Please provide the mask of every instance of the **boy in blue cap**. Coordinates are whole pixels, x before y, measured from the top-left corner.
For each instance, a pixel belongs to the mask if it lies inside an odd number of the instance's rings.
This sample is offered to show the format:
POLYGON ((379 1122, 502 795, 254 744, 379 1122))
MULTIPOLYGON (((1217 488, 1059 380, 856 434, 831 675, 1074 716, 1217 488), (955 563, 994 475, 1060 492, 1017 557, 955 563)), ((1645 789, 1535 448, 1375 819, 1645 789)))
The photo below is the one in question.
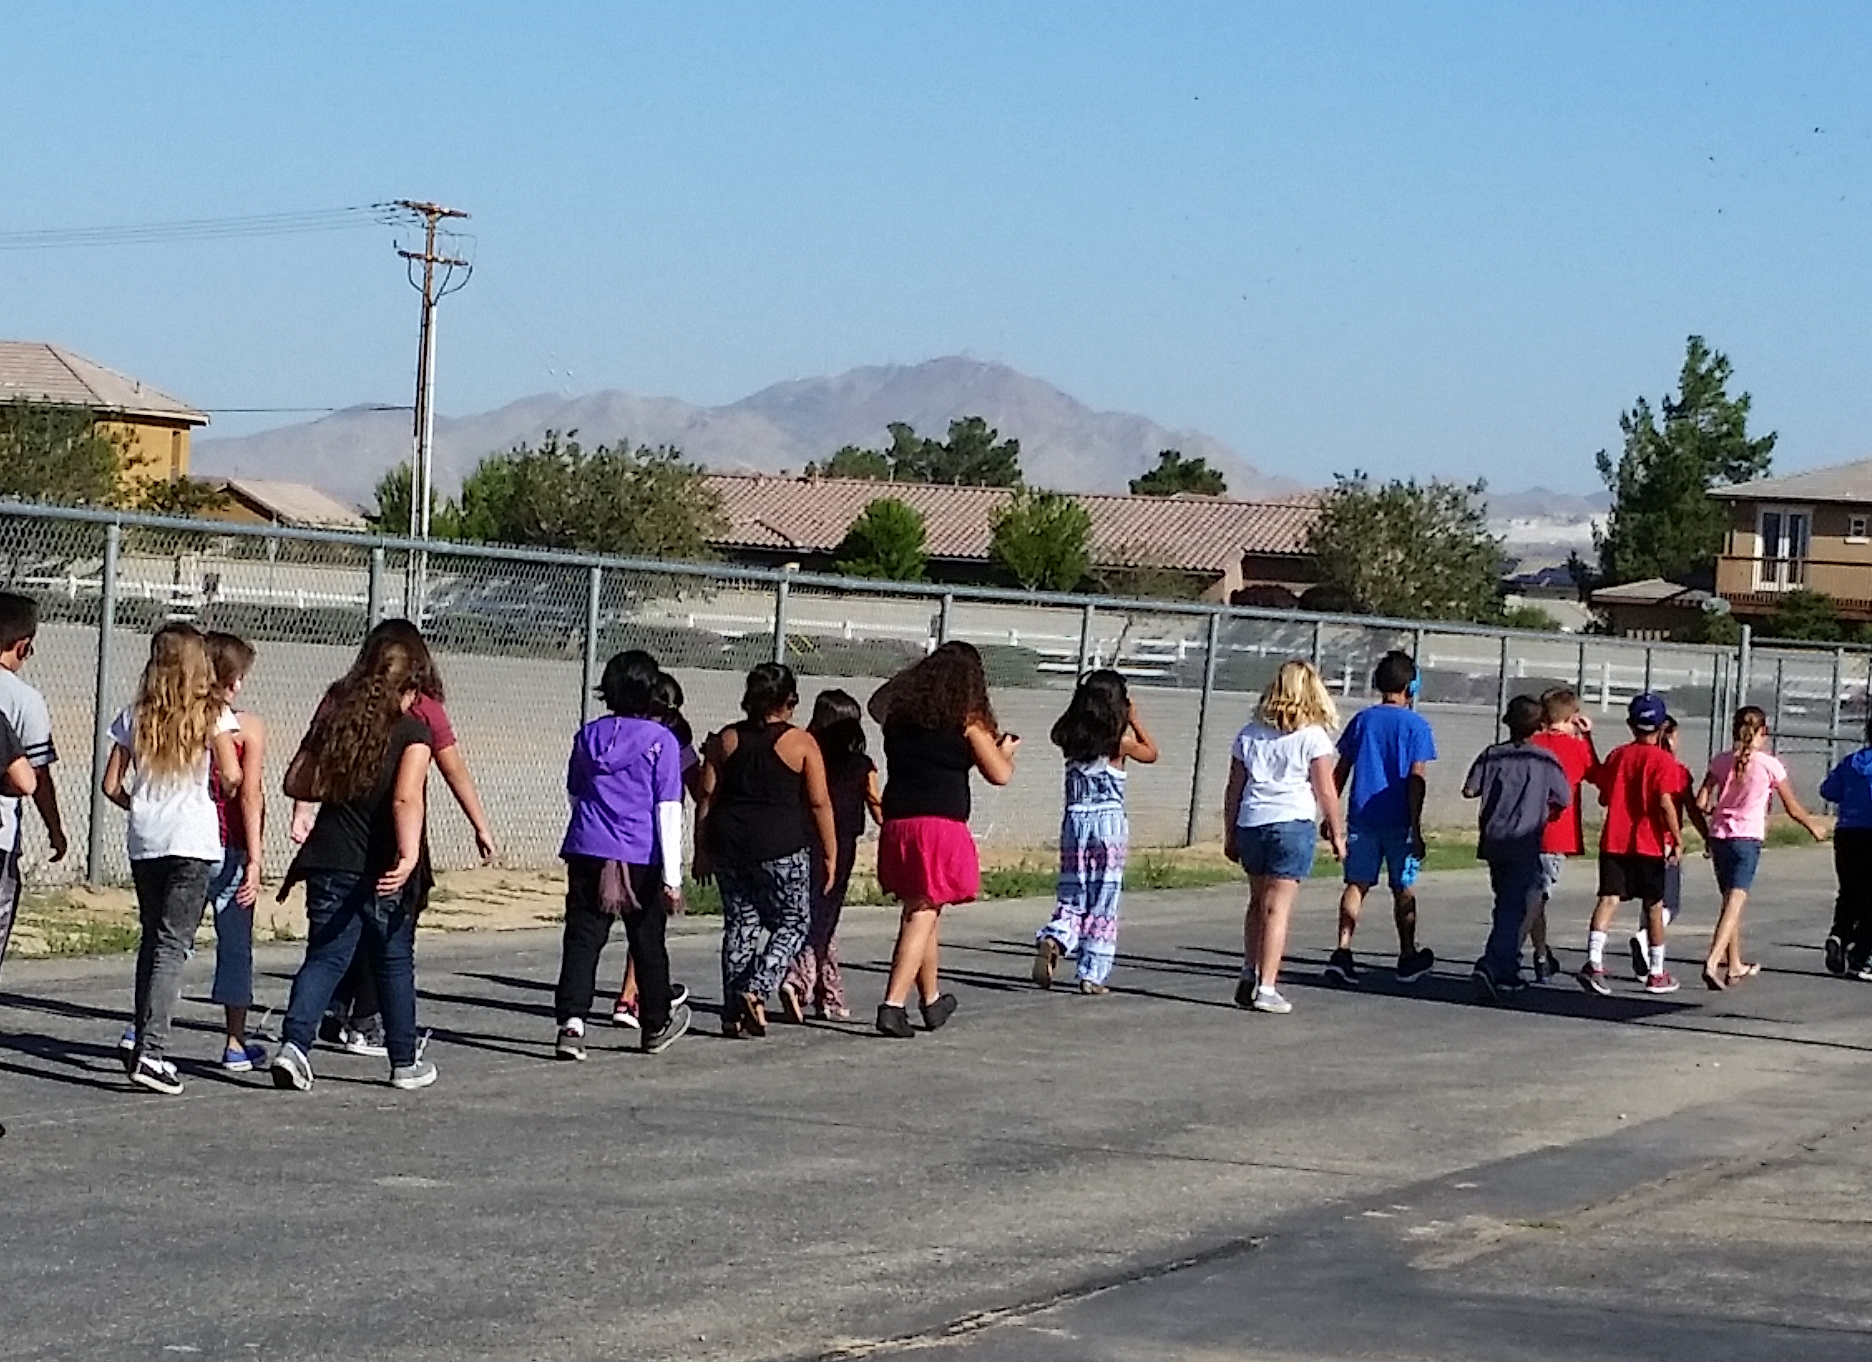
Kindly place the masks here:
POLYGON ((1689 773, 1663 745, 1662 734, 1669 717, 1663 697, 1647 692, 1634 697, 1628 708, 1628 725, 1634 740, 1609 752, 1587 778, 1598 788, 1606 816, 1600 840, 1598 897, 1588 934, 1588 961, 1577 977, 1584 990, 1604 996, 1612 994, 1603 961, 1607 934, 1621 902, 1633 898, 1641 902, 1646 933, 1647 973, 1644 986, 1647 993, 1666 994, 1677 991, 1678 983, 1665 968, 1665 916, 1666 874, 1669 857, 1682 847, 1679 801, 1689 791, 1689 773))
POLYGON ((1364 899, 1387 870, 1399 943, 1397 977, 1400 983, 1414 983, 1429 973, 1436 957, 1416 941, 1417 910, 1414 886, 1424 852, 1421 818, 1426 790, 1426 768, 1437 756, 1432 727, 1411 706, 1418 689, 1418 670, 1411 655, 1396 650, 1384 654, 1371 679, 1381 701, 1356 713, 1338 743, 1340 758, 1335 771, 1336 788, 1345 793, 1349 780, 1347 849, 1337 945, 1325 970, 1326 979, 1347 987, 1358 983, 1352 945, 1364 899))

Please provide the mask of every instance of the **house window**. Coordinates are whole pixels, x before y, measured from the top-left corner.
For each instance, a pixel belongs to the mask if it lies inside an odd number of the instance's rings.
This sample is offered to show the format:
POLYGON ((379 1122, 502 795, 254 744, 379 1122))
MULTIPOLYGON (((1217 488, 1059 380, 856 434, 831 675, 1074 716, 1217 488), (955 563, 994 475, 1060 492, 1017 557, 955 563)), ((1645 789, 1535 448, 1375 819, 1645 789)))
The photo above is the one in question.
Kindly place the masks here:
POLYGON ((1811 510, 1803 508, 1763 507, 1758 510, 1757 524, 1756 589, 1763 591, 1781 591, 1801 588, 1806 581, 1811 531, 1811 510))
POLYGON ((1853 515, 1848 518, 1848 525, 1846 538, 1849 542, 1864 543, 1868 541, 1868 517, 1864 515, 1853 515))

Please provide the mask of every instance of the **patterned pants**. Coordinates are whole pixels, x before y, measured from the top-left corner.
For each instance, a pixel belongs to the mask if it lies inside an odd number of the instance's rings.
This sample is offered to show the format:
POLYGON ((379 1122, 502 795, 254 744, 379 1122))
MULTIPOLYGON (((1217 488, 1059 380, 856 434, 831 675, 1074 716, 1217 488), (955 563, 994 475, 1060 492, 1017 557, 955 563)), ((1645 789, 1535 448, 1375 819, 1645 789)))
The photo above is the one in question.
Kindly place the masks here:
POLYGON ((715 876, 723 900, 724 923, 722 970, 725 1002, 742 993, 765 1000, 772 994, 807 940, 811 917, 810 900, 811 854, 804 848, 784 858, 746 865, 716 865, 715 876), (764 950, 760 944, 763 931, 768 934, 764 950))
POLYGON ((1037 935, 1036 940, 1050 938, 1058 942, 1064 954, 1078 953, 1077 977, 1101 985, 1109 975, 1115 958, 1119 909, 1128 842, 1128 823, 1123 807, 1101 806, 1067 810, 1061 836, 1061 863, 1054 916, 1037 935))
POLYGON ((811 891, 810 923, 806 941, 786 975, 786 981, 807 1005, 831 1011, 844 1010, 846 1003, 836 941, 836 932, 849 882, 849 864, 848 860, 830 895, 824 894, 816 884, 811 891))

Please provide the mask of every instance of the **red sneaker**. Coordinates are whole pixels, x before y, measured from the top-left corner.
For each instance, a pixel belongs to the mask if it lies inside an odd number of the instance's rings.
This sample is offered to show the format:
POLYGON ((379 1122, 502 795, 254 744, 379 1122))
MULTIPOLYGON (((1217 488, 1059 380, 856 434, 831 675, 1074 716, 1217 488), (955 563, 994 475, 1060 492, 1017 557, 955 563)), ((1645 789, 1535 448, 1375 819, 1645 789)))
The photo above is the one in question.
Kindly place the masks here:
POLYGON ((612 1016, 614 1025, 634 1030, 641 1030, 638 1003, 634 1000, 619 998, 616 1002, 612 1016))
POLYGON ((1650 994, 1668 994, 1679 990, 1679 983, 1668 971, 1649 974, 1644 985, 1644 991, 1650 994))
POLYGON ((1612 992, 1604 966, 1589 963, 1578 972, 1576 978, 1585 991, 1602 996, 1611 996, 1612 992))

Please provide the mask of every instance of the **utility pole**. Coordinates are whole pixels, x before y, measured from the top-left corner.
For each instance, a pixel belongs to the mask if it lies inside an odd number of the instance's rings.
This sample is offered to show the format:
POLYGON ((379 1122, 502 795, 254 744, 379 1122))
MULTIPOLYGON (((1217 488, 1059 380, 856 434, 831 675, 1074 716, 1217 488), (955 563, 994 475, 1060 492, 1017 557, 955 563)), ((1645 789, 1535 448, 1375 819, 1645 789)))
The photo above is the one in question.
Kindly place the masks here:
MULTIPOLYGON (((421 294, 419 347, 414 411, 409 538, 425 541, 430 537, 433 484, 433 397, 437 304, 441 298, 464 287, 472 270, 471 261, 437 252, 438 224, 447 219, 467 219, 470 214, 431 202, 400 200, 396 204, 424 221, 424 244, 420 252, 398 248, 397 252, 405 261, 411 283, 421 294), (463 271, 459 282, 454 281, 457 270, 463 271), (416 267, 421 266, 419 283, 416 267)), ((426 603, 427 549, 412 553, 406 577, 405 614, 421 627, 426 603)))

